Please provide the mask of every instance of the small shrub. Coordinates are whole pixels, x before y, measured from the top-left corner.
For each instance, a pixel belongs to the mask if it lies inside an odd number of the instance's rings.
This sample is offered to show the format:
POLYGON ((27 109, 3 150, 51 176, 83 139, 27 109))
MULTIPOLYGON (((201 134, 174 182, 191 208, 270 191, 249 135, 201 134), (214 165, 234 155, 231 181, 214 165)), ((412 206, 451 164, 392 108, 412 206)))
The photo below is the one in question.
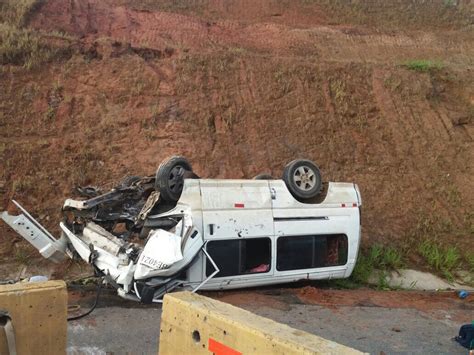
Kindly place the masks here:
POLYGON ((382 269, 395 269, 399 268, 403 266, 403 259, 402 255, 398 250, 393 247, 385 247, 379 244, 375 244, 370 247, 368 254, 368 257, 371 262, 375 268, 382 269))
POLYGON ((451 247, 447 248, 444 252, 443 261, 443 267, 448 270, 451 270, 455 268, 459 263, 461 258, 459 253, 456 247, 451 247))
MULTIPOLYGON (((403 266, 403 258, 401 253, 396 249, 392 247, 385 247, 379 244, 373 244, 367 252, 368 253, 359 252, 358 260, 351 276, 351 280, 360 284, 366 284, 374 269, 381 269, 385 279, 386 269, 396 269, 403 266)), ((384 284, 383 287, 385 288, 388 286, 384 284)), ((381 280, 379 280, 379 285, 381 284, 381 280)))
POLYGON ((384 268, 398 269, 399 268, 403 266, 402 256, 400 252, 394 248, 393 247, 389 247, 384 250, 382 259, 381 264, 384 268))
POLYGON ((461 259, 460 253, 456 247, 451 246, 447 248, 443 248, 434 242, 426 239, 419 245, 418 250, 420 254, 432 268, 443 273, 448 279, 452 279, 451 271, 456 268, 459 264, 461 259))
POLYGON ((361 284, 365 284, 368 280, 374 269, 373 263, 370 258, 364 255, 363 253, 359 252, 359 256, 356 263, 355 267, 352 273, 351 278, 354 282, 361 284))
POLYGON ((430 72, 434 70, 438 70, 443 68, 443 64, 440 62, 433 61, 429 60, 413 60, 404 63, 403 66, 410 70, 412 70, 420 72, 430 72))
POLYGON ((433 268, 437 270, 440 270, 441 264, 441 252, 437 245, 428 240, 425 240, 419 245, 418 250, 421 255, 429 265, 433 268))
POLYGON ((387 279, 388 273, 385 271, 381 271, 379 275, 377 287, 377 289, 382 290, 390 290, 392 289, 389 284, 387 279))
POLYGON ((377 265, 379 264, 382 257, 383 251, 382 246, 378 244, 374 244, 374 246, 373 244, 369 250, 368 255, 368 257, 369 259, 373 265, 377 265))

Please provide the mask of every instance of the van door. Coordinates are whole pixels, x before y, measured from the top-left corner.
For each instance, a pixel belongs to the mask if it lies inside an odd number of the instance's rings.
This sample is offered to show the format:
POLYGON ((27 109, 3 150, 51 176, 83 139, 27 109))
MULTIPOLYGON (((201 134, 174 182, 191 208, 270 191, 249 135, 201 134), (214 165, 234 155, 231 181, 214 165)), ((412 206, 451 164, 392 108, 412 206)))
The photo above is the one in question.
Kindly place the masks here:
POLYGON ((272 207, 275 235, 275 254, 276 262, 275 277, 283 280, 287 278, 292 280, 296 277, 301 278, 320 278, 343 277, 348 276, 352 270, 356 258, 360 237, 360 226, 357 195, 353 184, 337 183, 330 183, 326 197, 321 203, 314 204, 299 202, 291 195, 283 181, 278 180, 268 182, 272 198, 272 207))
MULTIPOLYGON (((220 271, 213 280, 209 281, 208 286, 213 285, 218 288, 231 287, 239 287, 246 286, 260 278, 267 278, 273 274, 274 264, 272 266, 274 226, 271 205, 271 197, 268 182, 261 180, 201 180, 201 192, 203 215, 203 234, 207 245, 206 249, 219 267, 220 271)), ((206 263, 204 267, 205 277, 212 272, 210 263, 206 263)))

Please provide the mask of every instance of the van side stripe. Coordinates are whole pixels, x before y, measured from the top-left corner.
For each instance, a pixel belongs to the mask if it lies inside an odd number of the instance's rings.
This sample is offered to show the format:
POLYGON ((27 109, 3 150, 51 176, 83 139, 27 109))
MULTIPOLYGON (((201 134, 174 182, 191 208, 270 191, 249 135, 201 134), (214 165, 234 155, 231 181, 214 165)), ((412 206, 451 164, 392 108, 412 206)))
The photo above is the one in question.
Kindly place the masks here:
POLYGON ((309 220, 329 220, 329 217, 325 216, 316 217, 312 217, 308 216, 310 217, 273 217, 274 221, 286 221, 309 220))

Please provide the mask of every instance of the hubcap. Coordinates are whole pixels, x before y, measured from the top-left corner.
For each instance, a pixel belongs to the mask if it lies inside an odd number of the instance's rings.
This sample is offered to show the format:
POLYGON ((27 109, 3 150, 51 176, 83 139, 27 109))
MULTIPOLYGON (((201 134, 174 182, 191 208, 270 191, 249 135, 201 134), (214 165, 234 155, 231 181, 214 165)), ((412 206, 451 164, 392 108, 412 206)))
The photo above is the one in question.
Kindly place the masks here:
POLYGON ((306 166, 302 166, 298 168, 294 172, 293 176, 293 180, 296 185, 302 190, 306 191, 310 190, 315 186, 316 182, 315 176, 314 172, 308 167, 306 166))
POLYGON ((185 169, 184 168, 180 166, 175 166, 171 171, 169 177, 169 187, 171 191, 176 193, 181 191, 183 186, 183 177, 185 169))

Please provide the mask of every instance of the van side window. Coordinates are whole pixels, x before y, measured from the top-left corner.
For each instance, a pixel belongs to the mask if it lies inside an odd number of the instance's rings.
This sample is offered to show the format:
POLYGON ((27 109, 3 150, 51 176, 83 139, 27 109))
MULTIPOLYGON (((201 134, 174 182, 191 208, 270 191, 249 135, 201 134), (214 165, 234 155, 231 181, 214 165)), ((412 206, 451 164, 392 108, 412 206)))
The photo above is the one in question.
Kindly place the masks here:
MULTIPOLYGON (((271 238, 251 238, 253 239, 227 240, 211 241, 207 243, 207 251, 215 262, 220 270, 216 277, 232 276, 237 275, 260 273, 265 273, 269 271, 271 267, 271 238)), ((208 276, 215 270, 208 259, 206 266, 206 275, 208 276)))
POLYGON ((342 234, 334 234, 330 235, 300 236, 291 236, 279 237, 277 241, 277 271, 305 269, 334 266, 345 265, 347 261, 348 249, 348 240, 346 235, 342 234))

